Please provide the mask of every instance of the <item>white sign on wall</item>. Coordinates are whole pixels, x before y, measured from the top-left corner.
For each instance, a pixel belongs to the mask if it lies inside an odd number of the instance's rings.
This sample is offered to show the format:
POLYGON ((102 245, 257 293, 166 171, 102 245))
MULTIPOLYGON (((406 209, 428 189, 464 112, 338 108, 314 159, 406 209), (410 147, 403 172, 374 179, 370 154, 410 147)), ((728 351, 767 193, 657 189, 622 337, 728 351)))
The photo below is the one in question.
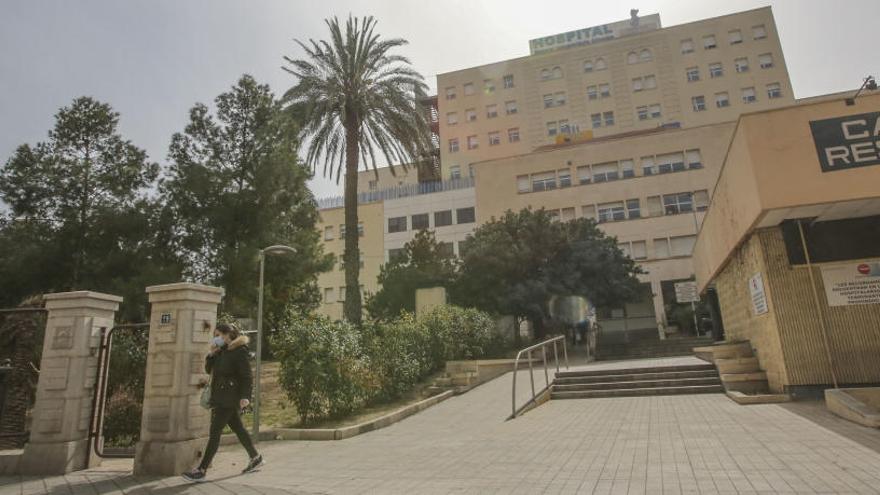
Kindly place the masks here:
POLYGON ((749 287, 753 309, 755 315, 761 315, 768 312, 768 308, 762 275, 760 272, 752 276, 749 280, 749 287))
POLYGON ((688 281, 686 282, 676 282, 674 285, 677 303, 682 303, 699 302, 700 298, 698 292, 696 281, 688 281))
POLYGON ((880 262, 872 262, 870 263, 851 263, 831 265, 822 265, 821 271, 827 299, 829 306, 838 306, 868 304, 880 304, 880 262))
POLYGON ((530 52, 533 55, 579 45, 592 44, 648 30, 661 29, 659 13, 638 17, 638 22, 633 24, 633 19, 585 28, 529 40, 530 52))

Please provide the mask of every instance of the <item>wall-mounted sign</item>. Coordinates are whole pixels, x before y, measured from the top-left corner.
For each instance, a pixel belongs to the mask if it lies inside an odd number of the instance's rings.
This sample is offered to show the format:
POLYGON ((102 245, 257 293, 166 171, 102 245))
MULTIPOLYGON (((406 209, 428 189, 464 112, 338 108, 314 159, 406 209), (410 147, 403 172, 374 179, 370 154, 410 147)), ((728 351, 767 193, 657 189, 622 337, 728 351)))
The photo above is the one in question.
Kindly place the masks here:
POLYGON ((172 314, 170 313, 162 313, 160 316, 160 324, 162 325, 166 325, 171 323, 172 321, 172 314))
POLYGON ((760 272, 752 276, 749 280, 749 287, 753 309, 756 316, 764 314, 768 312, 768 308, 762 275, 760 272))
POLYGON ((591 44, 621 37, 638 32, 642 32, 646 30, 659 29, 661 26, 659 13, 638 17, 638 24, 634 26, 632 20, 619 21, 613 23, 590 27, 529 40, 530 52, 533 55, 578 45, 591 44))
POLYGON ((835 171, 880 164, 880 112, 869 113, 809 122, 816 147, 821 168, 823 172, 835 171))
POLYGON ((821 271, 827 299, 829 306, 837 306, 871 304, 880 304, 880 262, 864 262, 862 263, 851 263, 831 265, 822 265, 821 271))
POLYGON ((674 285, 676 299, 678 303, 684 303, 699 302, 700 300, 696 282, 694 281, 688 281, 684 282, 676 282, 674 285))

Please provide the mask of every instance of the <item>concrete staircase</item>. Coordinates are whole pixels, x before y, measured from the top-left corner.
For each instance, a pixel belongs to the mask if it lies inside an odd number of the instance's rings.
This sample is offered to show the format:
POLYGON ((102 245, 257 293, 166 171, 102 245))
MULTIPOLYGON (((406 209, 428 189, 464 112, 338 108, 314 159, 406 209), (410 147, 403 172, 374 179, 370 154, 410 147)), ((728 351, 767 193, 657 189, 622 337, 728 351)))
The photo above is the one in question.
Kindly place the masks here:
POLYGON ((600 341, 597 351, 597 360, 618 360, 682 356, 693 355, 693 348, 712 344, 712 337, 682 337, 680 338, 670 338, 663 340, 656 338, 639 340, 629 343, 605 343, 600 341))
POLYGON ((551 399, 572 399, 610 397, 648 396, 705 393, 720 393, 724 391, 718 372, 713 364, 703 364, 588 371, 571 371, 558 373, 552 388, 551 399))
POLYGON ((787 394, 770 394, 766 372, 761 370, 758 360, 754 355, 750 342, 742 342, 726 343, 694 348, 694 352, 696 356, 714 364, 717 368, 720 378, 728 397, 740 404, 751 404, 784 402, 790 399, 787 394))

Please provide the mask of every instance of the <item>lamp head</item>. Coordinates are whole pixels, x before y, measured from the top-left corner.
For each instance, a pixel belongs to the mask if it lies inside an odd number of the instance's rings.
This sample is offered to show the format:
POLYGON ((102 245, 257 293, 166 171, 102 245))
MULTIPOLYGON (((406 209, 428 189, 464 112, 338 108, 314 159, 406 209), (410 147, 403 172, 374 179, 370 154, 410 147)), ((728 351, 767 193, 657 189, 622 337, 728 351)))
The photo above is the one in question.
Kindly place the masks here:
POLYGON ((274 245, 263 249, 261 253, 268 254, 282 255, 285 254, 296 254, 297 251, 293 248, 289 246, 283 245, 274 245))

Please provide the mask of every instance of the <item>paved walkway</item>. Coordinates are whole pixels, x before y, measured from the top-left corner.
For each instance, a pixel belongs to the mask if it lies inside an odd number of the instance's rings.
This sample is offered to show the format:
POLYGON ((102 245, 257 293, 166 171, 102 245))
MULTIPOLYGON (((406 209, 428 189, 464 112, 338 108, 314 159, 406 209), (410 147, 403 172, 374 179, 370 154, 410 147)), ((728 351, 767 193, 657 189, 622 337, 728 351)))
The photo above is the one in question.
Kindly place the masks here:
MULTIPOLYGON (((128 466, 108 463, 104 469, 45 479, 0 478, 0 494, 63 493, 268 493, 779 493, 880 493, 880 431, 855 426, 833 416, 814 404, 739 406, 721 394, 551 401, 513 421, 504 421, 510 410, 510 374, 455 397, 390 427, 347 440, 334 442, 267 442, 260 446, 269 464, 258 473, 235 477, 246 457, 240 448, 225 450, 218 457, 210 475, 214 483, 188 486, 178 479, 136 479, 127 474, 128 466)), ((687 358, 594 364, 600 368, 685 363, 687 358)), ((522 375, 519 383, 528 383, 528 375, 522 375)))

